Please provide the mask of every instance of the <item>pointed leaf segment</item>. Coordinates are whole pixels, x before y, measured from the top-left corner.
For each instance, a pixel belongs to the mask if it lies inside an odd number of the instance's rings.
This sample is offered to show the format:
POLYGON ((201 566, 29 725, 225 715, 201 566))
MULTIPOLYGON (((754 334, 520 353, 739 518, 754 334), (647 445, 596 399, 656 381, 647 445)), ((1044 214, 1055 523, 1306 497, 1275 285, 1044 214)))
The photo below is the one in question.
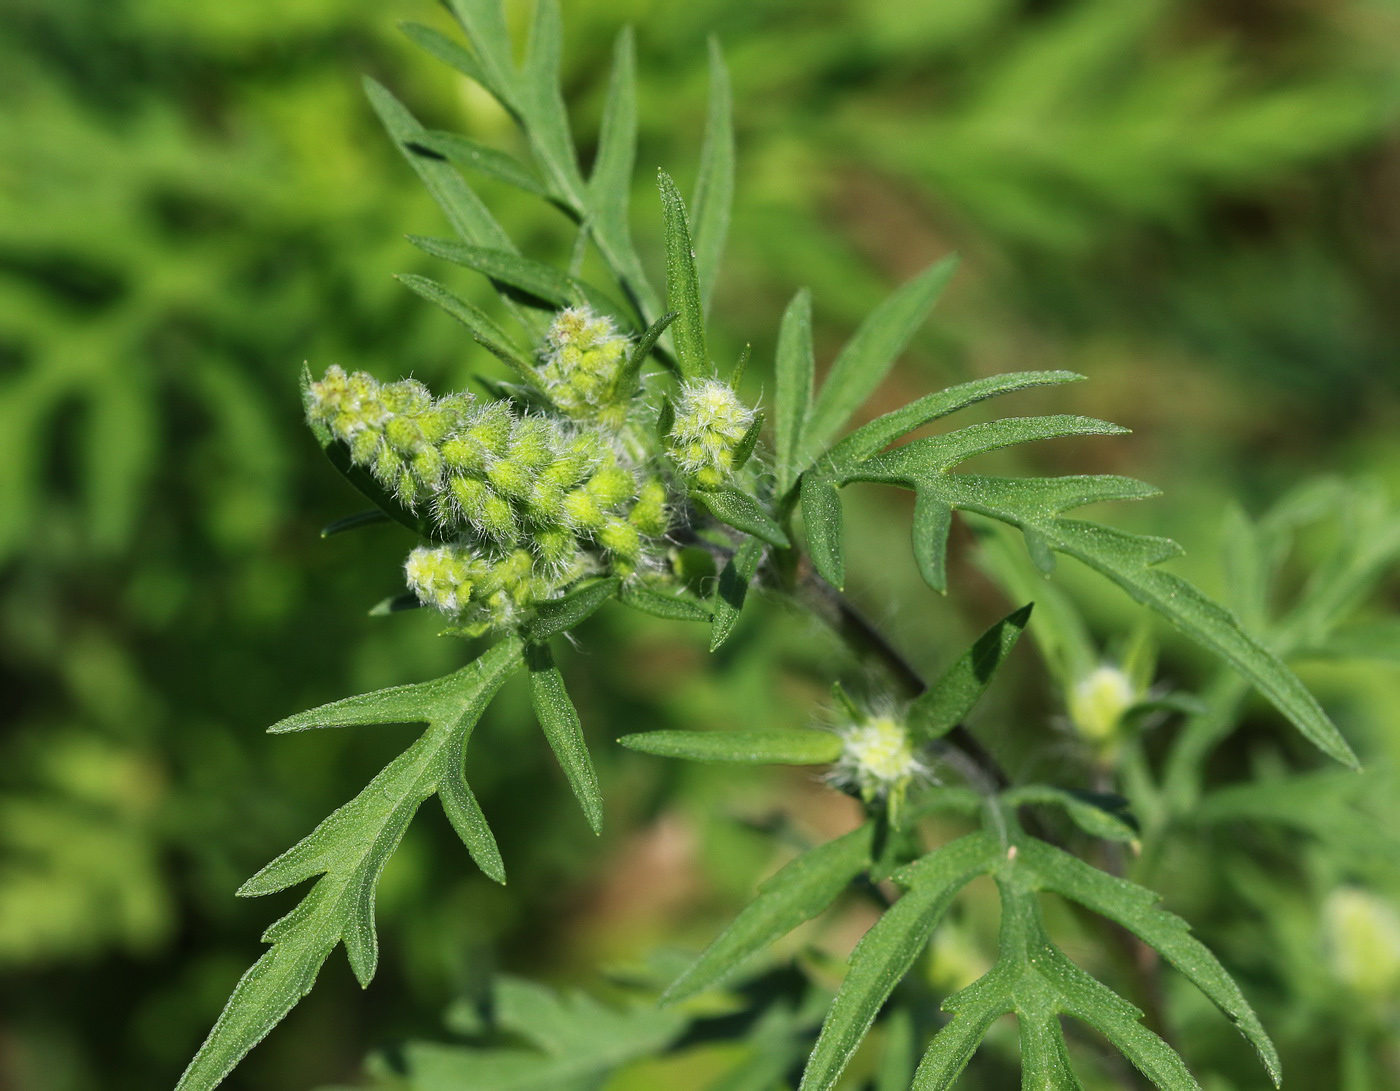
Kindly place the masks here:
POLYGON ((283 720, 269 730, 279 733, 348 725, 425 722, 429 728, 352 800, 324 820, 314 831, 247 881, 238 893, 243 896, 270 894, 319 876, 299 906, 269 928, 263 938, 272 946, 242 977, 206 1040, 180 1080, 177 1091, 206 1091, 218 1085, 233 1067, 311 990, 321 966, 337 944, 344 943, 351 966, 362 985, 368 985, 378 962, 373 900, 379 875, 421 803, 437 793, 452 824, 483 871, 500 882, 505 878, 497 846, 463 775, 464 752, 472 730, 501 683, 522 664, 523 645, 517 638, 506 638, 465 668, 432 682, 392 688, 342 700, 283 720))
POLYGON ((1007 376, 1002 384, 981 381, 934 395, 862 427, 832 448, 801 480, 802 511, 813 563, 827 580, 839 586, 844 576, 838 487, 862 481, 908 487, 916 493, 913 548, 921 574, 933 589, 946 592, 946 548, 954 510, 982 515, 1019 529, 1035 566, 1048 573, 1053 568, 1055 552, 1071 556, 1110 579, 1192 639, 1220 655, 1244 675, 1320 750, 1347 766, 1358 767, 1353 751, 1310 692, 1279 658, 1242 628, 1234 616, 1182 578, 1155 566, 1181 553, 1180 547, 1168 539, 1133 534, 1064 516, 1065 512, 1094 503, 1145 498, 1158 493, 1153 487, 1129 478, 1108 475, 1021 479, 949 472, 967 458, 1021 443, 1063 437, 1123 434, 1124 428, 1076 415, 1008 418, 910 442, 880 454, 880 449, 911 429, 984 397, 1042 383, 1071 381, 1070 372, 1007 376))

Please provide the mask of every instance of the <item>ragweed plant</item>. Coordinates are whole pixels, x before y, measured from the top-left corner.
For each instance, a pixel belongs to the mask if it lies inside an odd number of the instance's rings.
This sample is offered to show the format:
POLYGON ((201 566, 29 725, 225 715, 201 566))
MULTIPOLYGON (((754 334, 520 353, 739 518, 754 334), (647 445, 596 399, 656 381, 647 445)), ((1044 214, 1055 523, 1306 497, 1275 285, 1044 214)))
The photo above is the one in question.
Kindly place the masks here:
MULTIPOLYGON (((420 805, 435 796, 481 871, 504 883, 505 862, 468 782, 471 731, 507 676, 526 671, 535 713, 591 826, 600 828, 603 802, 584 733, 549 644, 610 603, 710 627, 712 649, 727 642, 756 584, 808 606, 890 675, 889 692, 863 704, 836 688, 826 730, 632 733, 620 741, 636 751, 690 760, 828 766, 827 784, 860 800, 865 822, 787 863, 700 957, 671 980, 661 999, 669 1006, 742 975, 747 960, 853 888, 872 894, 883 913, 857 946, 834 998, 812 980, 771 990, 731 1025, 764 1061, 714 1085, 772 1087, 799 1070, 802 1091, 833 1088, 874 1024, 882 1028, 881 1090, 950 1088, 1001 1015, 1017 1016, 1022 1087, 1078 1088, 1062 1016, 1090 1025, 1151 1082, 1170 1091, 1199 1087, 1181 1056, 1132 1004, 1076 966, 1060 948, 1041 906, 1047 892, 1108 919, 1124 941, 1173 965, 1235 1024, 1278 1084, 1280 1061, 1257 1015, 1224 967, 1151 890, 1112 872, 1123 854, 1089 852, 1107 871, 1049 837, 1040 807, 1062 812, 1085 837, 1120 846, 1160 837, 1193 798, 1198 764, 1173 762, 1144 824, 1115 790, 1119 753, 1132 749, 1135 713, 1196 707, 1154 697, 1141 671, 1081 657, 1066 685, 1066 711, 1106 784, 1092 794, 1052 784, 1012 783, 963 722, 1032 620, 1030 603, 1010 612, 926 686, 846 601, 841 489, 861 481, 913 490, 913 556, 932 591, 948 592, 947 543, 954 511, 967 515, 980 535, 1019 534, 1029 566, 991 550, 987 564, 1018 597, 1066 555, 1098 572, 1224 662, 1327 756, 1354 767, 1350 746, 1287 665, 1223 607, 1159 565, 1179 552, 1172 541, 1128 533, 1067 514, 1090 503, 1151 497, 1151 486, 1120 476, 1006 477, 955 471, 968 458, 1028 441, 1122 434, 1121 426, 1076 415, 1009 417, 908 440, 907 435, 986 399, 1081 378, 1064 371, 1009 374, 952 386, 847 430, 935 302, 954 269, 945 258, 903 286, 867 318, 816 385, 810 297, 801 291, 780 320, 771 426, 736 390, 745 360, 721 367, 707 347, 706 319, 732 198, 734 153, 727 79, 717 50, 697 190, 688 204, 665 172, 659 175, 667 283, 657 292, 629 235, 628 196, 636 149, 632 38, 620 37, 595 159, 584 176, 559 93, 560 14, 552 0, 539 4, 521 65, 496 0, 452 0, 470 47, 419 25, 408 36, 489 91, 525 133, 532 164, 460 136, 427 130, 381 85, 367 89, 393 140, 439 202, 458 238, 411 240, 428 253, 483 274, 498 291, 514 333, 431 279, 404 277, 407 286, 450 312, 512 375, 480 396, 331 368, 302 379, 307 421, 327 456, 377 506, 327 528, 330 533, 393 518, 421 538, 403 563, 406 592, 383 607, 427 606, 445 615, 445 634, 484 641, 484 651, 438 680, 355 696, 280 721, 272 732, 409 721, 427 729, 353 798, 239 889, 253 897, 315 880, 301 903, 264 933, 269 948, 244 976, 178 1085, 184 1091, 214 1088, 312 987, 322 964, 341 943, 362 986, 377 970, 374 894, 380 873, 420 805), (985 875, 1001 900, 999 952, 987 973, 940 1000, 948 1020, 933 1020, 911 972, 961 888, 985 875), (537 195, 574 220, 578 255, 595 252, 609 276, 599 285, 522 255, 458 168, 470 169, 537 195), (968 833, 933 845, 924 819, 937 812, 963 815, 968 833), (697 579, 685 556, 696 549, 718 560, 718 580, 697 579)), ((497 1027, 538 1045, 538 1050, 408 1051, 413 1087, 593 1086, 624 1061, 671 1050, 692 1018, 685 1008, 611 1010, 508 980, 498 986, 497 1027)), ((1186 728, 1197 754, 1232 728, 1233 687, 1186 728)), ((1051 610, 1049 633, 1068 623, 1064 605, 1051 610)))

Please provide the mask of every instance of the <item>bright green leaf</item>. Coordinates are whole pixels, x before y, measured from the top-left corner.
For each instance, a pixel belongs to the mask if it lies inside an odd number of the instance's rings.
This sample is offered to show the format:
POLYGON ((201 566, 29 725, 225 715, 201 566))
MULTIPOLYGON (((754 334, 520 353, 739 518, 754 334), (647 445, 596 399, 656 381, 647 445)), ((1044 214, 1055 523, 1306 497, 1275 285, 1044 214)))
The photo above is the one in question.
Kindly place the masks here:
POLYGON ((678 312, 679 317, 672 328, 672 335, 677 354, 679 373, 684 380, 695 380, 707 377, 711 370, 704 328, 704 312, 700 296, 694 249, 684 203, 672 179, 663 171, 657 176, 661 194, 665 237, 667 279, 666 310, 678 312))
POLYGON ((917 739, 928 740, 940 737, 958 725, 980 698, 1028 623, 1032 607, 1028 603, 991 627, 921 695, 911 705, 908 711, 909 724, 917 739))
POLYGON ((775 367, 775 416, 776 492, 781 496, 787 492, 797 475, 803 429, 807 422, 813 390, 815 362, 813 345, 811 293, 805 288, 796 294, 785 312, 779 329, 775 367))
POLYGON ((721 256, 728 230, 734 188, 735 154, 731 94, 728 74, 718 40, 712 35, 708 42, 710 90, 706 124, 701 147, 699 171, 692 207, 694 211, 694 242, 695 262, 702 308, 707 312, 717 276, 721 256))

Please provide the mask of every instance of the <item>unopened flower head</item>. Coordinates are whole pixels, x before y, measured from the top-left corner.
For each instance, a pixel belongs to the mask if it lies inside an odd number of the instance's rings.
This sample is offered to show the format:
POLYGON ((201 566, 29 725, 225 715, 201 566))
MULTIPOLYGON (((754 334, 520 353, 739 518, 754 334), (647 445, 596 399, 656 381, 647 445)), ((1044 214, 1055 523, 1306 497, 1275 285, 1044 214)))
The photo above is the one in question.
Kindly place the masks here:
POLYGON ((1332 892, 1323 906, 1323 932, 1327 956, 1334 978, 1358 999, 1379 1006, 1400 1000, 1400 914, 1394 906, 1371 892, 1355 886, 1344 886, 1332 892))
POLYGON ((1125 671, 1114 665, 1102 664, 1075 682, 1068 695, 1068 710, 1072 724, 1081 737, 1100 750, 1111 748, 1118 738, 1124 713, 1143 698, 1134 682, 1125 671))
POLYGON ((576 419, 595 422, 614 429, 620 428, 625 421, 628 403, 634 391, 619 388, 630 345, 627 337, 618 333, 609 317, 597 315, 587 307, 569 307, 557 314, 546 335, 539 375, 548 396, 561 412, 576 419))
POLYGON ((888 798, 897 802, 913 779, 929 775, 929 769, 918 757, 907 724, 891 714, 872 714, 837 729, 843 744, 841 754, 831 776, 833 783, 857 789, 866 803, 888 798))
POLYGON ((730 385, 716 379, 689 381, 681 386, 674 408, 675 420, 666 441, 668 454, 681 472, 695 484, 705 488, 719 486, 733 474, 738 450, 755 419, 754 411, 744 404, 730 385))

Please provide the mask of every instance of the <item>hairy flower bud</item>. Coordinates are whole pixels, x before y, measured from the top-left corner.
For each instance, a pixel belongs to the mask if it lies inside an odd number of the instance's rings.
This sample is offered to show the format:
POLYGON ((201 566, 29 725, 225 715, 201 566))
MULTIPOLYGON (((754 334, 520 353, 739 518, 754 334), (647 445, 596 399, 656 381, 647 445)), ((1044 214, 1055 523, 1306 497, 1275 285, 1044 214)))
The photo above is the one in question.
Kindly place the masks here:
POLYGON ((610 318, 598 315, 586 307, 571 307, 558 312, 547 333, 539 374, 546 393, 561 412, 576 419, 597 422, 611 428, 619 428, 625 419, 627 403, 634 391, 618 389, 628 354, 629 340, 617 332, 610 318))
POLYGON ((695 484, 704 487, 717 487, 730 477, 735 467, 735 453, 754 421, 754 412, 741 401, 732 387, 716 378, 689 382, 682 385, 674 407, 675 420, 667 440, 667 451, 679 470, 695 484))

